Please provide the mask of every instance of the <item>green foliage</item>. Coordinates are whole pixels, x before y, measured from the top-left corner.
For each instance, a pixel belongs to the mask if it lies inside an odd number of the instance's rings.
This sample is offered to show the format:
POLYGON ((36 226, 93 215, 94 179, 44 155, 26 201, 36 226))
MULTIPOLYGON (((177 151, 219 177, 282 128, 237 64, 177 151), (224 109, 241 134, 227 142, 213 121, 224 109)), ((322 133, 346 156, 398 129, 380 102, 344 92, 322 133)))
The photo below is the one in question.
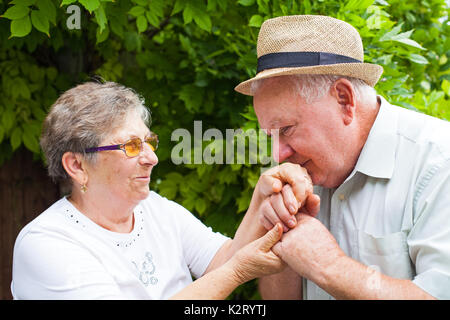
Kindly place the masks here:
MULTIPOLYGON (((42 122, 48 109, 61 92, 96 75, 131 87, 144 96, 153 116, 152 129, 160 135, 159 163, 153 172, 151 188, 186 207, 216 230, 232 237, 250 202, 252 191, 260 173, 261 165, 237 164, 199 164, 175 165, 170 161, 171 150, 178 141, 171 141, 171 133, 177 128, 185 128, 193 133, 193 120, 203 120, 203 130, 216 127, 224 133, 226 128, 259 128, 249 98, 233 92, 234 86, 256 74, 256 41, 260 24, 268 18, 292 14, 313 14, 330 15, 349 22, 359 30, 365 46, 365 61, 383 65, 384 73, 376 88, 379 93, 395 104, 450 120, 450 43, 448 17, 449 10, 444 0, 375 0, 284 1, 278 0, 128 0, 15 0, 10 2, 0 1, 0 72, 2 76, 0 102, 0 164, 22 145, 41 157, 38 142, 42 122), (67 22, 71 14, 66 11, 71 4, 81 8, 80 29, 69 30, 67 22)), ((254 281, 234 292, 233 298, 258 298, 254 281)))

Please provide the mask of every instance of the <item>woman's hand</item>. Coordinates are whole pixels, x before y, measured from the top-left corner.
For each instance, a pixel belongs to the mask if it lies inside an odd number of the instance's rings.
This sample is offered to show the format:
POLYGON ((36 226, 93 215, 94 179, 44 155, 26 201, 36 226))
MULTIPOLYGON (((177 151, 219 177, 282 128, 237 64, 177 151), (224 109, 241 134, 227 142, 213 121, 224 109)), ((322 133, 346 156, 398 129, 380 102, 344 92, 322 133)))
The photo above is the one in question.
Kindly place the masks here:
POLYGON ((251 280, 260 277, 280 272, 284 269, 285 265, 284 263, 271 249, 281 238, 283 231, 281 224, 277 223, 270 231, 260 238, 248 244, 235 253, 231 259, 226 264, 230 264, 235 272, 238 282, 243 283, 251 280))
POLYGON ((236 252, 226 263, 204 275, 176 294, 170 299, 180 299, 184 300, 189 299, 201 300, 206 299, 225 299, 235 288, 244 283, 258 277, 280 272, 286 265, 272 252, 271 248, 281 239, 282 233, 281 223, 277 225, 263 236, 249 243, 236 252))
POLYGON ((317 215, 320 209, 320 197, 315 194, 309 194, 305 200, 303 206, 297 203, 296 198, 290 184, 285 184, 282 188, 281 192, 273 194, 262 202, 259 212, 259 221, 266 230, 271 230, 276 223, 282 223, 283 231, 286 232, 293 228, 297 225, 296 214, 299 212, 305 213, 313 217, 317 215))
POLYGON ((250 206, 249 211, 257 212, 259 223, 267 230, 271 230, 276 223, 281 223, 284 233, 296 226, 295 214, 301 209, 314 217, 319 212, 320 206, 320 199, 318 195, 313 194, 313 186, 311 178, 306 169, 297 164, 289 163, 284 163, 276 167, 270 169, 263 173, 258 181, 250 206))

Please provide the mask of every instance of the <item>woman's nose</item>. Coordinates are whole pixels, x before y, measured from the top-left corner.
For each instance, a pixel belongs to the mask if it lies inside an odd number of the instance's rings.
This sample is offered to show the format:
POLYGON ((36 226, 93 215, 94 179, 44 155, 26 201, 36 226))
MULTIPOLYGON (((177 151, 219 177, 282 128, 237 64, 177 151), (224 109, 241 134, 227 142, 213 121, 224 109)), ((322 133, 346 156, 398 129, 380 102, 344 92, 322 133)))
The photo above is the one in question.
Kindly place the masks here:
POLYGON ((139 156, 142 163, 142 164, 153 165, 153 166, 157 164, 158 162, 158 158, 152 147, 146 143, 143 143, 143 148, 140 155, 139 156))

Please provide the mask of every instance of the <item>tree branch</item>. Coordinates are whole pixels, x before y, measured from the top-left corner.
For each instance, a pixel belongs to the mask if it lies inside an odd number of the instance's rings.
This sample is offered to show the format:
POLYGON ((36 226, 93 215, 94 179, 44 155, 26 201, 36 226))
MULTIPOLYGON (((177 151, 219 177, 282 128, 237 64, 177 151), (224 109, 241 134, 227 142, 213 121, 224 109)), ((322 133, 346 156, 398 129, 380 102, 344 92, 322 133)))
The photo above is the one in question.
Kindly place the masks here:
POLYGON ((145 33, 148 37, 150 39, 151 39, 161 31, 168 25, 170 20, 170 16, 168 17, 167 17, 160 23, 159 28, 155 29, 152 30, 145 33))

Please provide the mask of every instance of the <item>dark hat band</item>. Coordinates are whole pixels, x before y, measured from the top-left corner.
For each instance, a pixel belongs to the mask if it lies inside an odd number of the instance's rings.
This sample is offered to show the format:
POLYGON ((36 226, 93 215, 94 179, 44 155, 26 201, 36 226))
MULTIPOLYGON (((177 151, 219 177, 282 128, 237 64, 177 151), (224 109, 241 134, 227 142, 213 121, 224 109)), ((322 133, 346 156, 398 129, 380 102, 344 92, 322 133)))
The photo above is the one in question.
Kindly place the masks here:
POLYGON ((343 63, 362 63, 362 61, 347 56, 324 52, 279 52, 275 53, 269 53, 258 58, 257 71, 258 73, 264 70, 268 69, 292 67, 305 67, 321 65, 327 65, 343 63))

